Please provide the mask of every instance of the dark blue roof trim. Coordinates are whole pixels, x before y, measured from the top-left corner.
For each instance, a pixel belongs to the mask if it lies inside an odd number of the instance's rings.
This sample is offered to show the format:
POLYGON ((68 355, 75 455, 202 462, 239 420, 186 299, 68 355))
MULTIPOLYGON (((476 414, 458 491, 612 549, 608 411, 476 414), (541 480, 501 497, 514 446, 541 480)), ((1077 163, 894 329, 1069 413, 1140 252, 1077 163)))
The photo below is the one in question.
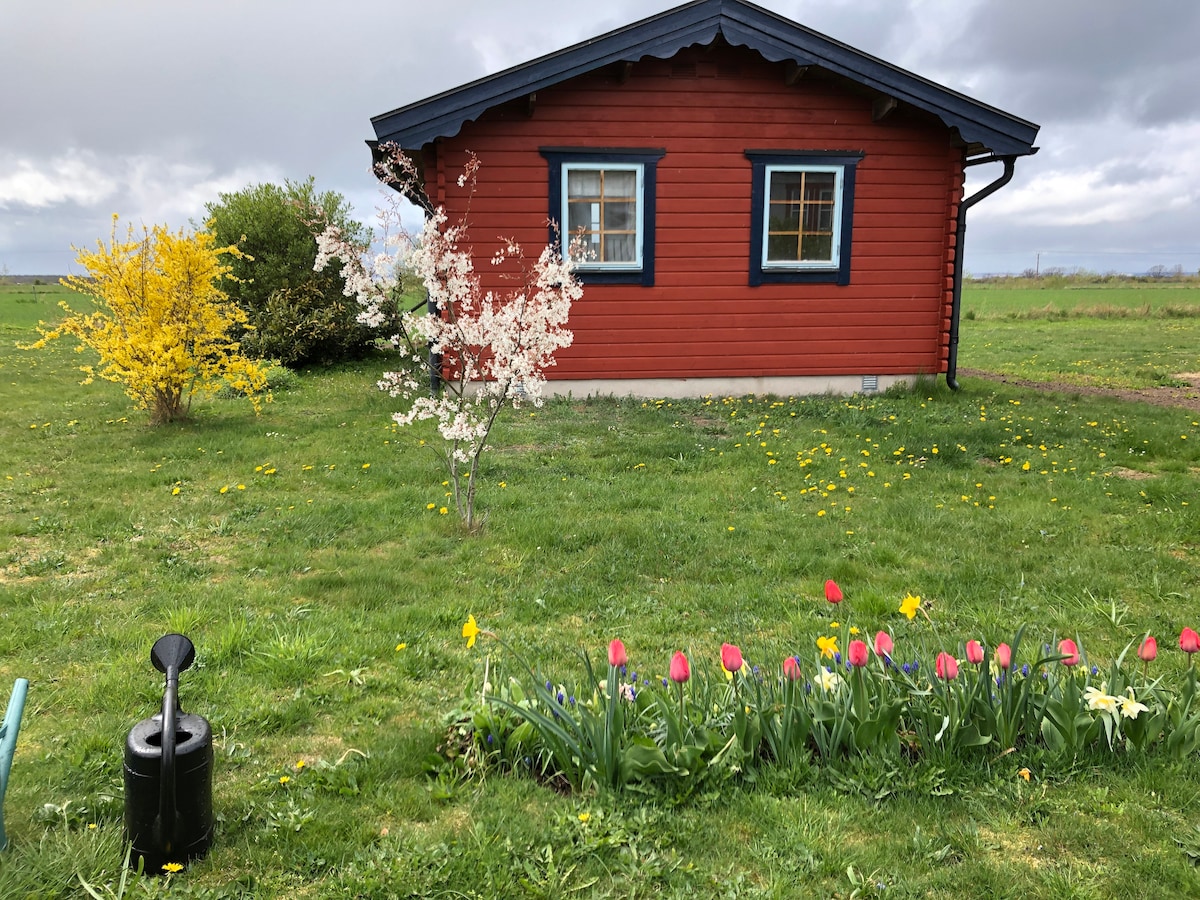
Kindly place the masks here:
POLYGON ((465 122, 474 120, 490 108, 619 61, 635 62, 646 56, 668 59, 686 46, 711 43, 720 34, 729 44, 747 46, 773 62, 789 60, 836 73, 936 116, 958 132, 971 149, 1000 155, 1030 155, 1040 126, 977 101, 742 0, 697 0, 671 10, 371 119, 378 138, 415 150, 438 137, 455 136, 465 122))

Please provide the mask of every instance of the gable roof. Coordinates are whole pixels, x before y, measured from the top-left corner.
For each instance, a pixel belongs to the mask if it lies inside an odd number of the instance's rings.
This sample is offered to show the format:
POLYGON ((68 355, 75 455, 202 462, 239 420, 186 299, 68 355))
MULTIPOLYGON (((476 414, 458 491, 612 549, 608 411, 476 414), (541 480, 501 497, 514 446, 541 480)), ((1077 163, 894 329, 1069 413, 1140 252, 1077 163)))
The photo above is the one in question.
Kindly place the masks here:
POLYGON ((417 149, 438 137, 449 137, 491 108, 610 64, 636 61, 647 56, 668 59, 687 46, 709 44, 720 35, 728 44, 749 47, 771 62, 791 61, 800 66, 815 66, 854 81, 895 100, 934 115, 959 132, 971 155, 988 152, 1001 156, 1031 155, 1039 126, 937 84, 743 0, 695 0, 684 5, 442 93, 372 118, 378 142, 394 142, 407 149, 417 149))

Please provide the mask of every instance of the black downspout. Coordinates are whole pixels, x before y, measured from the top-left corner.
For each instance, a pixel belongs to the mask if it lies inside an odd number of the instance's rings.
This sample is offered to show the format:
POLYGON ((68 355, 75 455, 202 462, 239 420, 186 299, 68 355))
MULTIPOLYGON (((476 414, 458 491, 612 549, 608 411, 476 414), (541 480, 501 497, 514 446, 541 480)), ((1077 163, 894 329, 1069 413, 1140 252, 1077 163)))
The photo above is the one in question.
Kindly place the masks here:
POLYGON ((957 379, 957 363, 960 323, 966 212, 972 206, 1006 185, 1013 178, 1016 156, 990 156, 984 158, 966 161, 964 167, 999 161, 1004 163, 1004 171, 1001 176, 969 197, 961 201, 958 208, 952 293, 952 303, 946 378, 947 386, 956 391, 960 389, 957 379))

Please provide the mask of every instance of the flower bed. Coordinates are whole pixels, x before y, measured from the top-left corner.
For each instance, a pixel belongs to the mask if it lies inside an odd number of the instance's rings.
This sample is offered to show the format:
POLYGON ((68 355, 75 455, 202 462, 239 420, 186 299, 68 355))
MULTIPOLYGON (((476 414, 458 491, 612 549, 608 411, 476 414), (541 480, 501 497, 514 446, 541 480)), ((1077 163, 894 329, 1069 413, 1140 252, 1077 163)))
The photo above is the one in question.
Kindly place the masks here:
MULTIPOLYGON (((507 651, 485 656, 483 686, 456 716, 457 760, 468 768, 524 771, 571 790, 659 786, 683 795, 711 780, 750 775, 757 767, 811 761, 832 765, 855 754, 907 759, 963 757, 983 753, 996 758, 1034 747, 1047 759, 1070 761, 1087 751, 1192 756, 1200 742, 1200 706, 1192 657, 1200 648, 1198 632, 1184 627, 1177 642, 1190 661, 1185 675, 1171 683, 1150 673, 1158 654, 1157 640, 1149 634, 1132 643, 1103 670, 1088 663, 1083 648, 1073 639, 1031 642, 1022 626, 1010 640, 994 644, 977 638, 935 651, 917 639, 909 650, 888 631, 878 630, 870 646, 849 623, 847 653, 840 652, 836 636, 822 635, 810 660, 794 654, 755 666, 734 643, 722 644, 712 671, 694 672, 684 651, 673 654, 664 677, 641 671, 621 640, 609 643, 607 672, 597 672, 588 654, 580 654, 586 678, 574 687, 547 677, 495 634, 480 628, 472 615, 462 631, 471 648, 482 635, 507 651), (516 665, 517 674, 502 674, 502 665, 516 665)), ((912 621, 919 613, 933 626, 920 598, 909 595, 898 609, 912 621)), ((836 607, 844 599, 840 588, 830 580, 825 598, 836 607)), ((1017 770, 1028 781, 1028 767, 1017 770)))

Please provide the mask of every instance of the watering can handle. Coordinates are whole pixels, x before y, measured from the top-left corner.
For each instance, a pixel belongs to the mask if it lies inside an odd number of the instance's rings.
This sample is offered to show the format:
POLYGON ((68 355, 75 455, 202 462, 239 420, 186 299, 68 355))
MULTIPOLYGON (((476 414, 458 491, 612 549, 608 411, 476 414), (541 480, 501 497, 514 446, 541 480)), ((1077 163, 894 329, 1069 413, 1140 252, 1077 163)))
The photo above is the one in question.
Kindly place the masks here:
POLYGON ((176 718, 178 707, 178 668, 168 665, 166 676, 166 687, 163 699, 162 721, 160 801, 159 813, 160 845, 167 854, 172 853, 175 833, 176 801, 175 766, 176 748, 176 718))

